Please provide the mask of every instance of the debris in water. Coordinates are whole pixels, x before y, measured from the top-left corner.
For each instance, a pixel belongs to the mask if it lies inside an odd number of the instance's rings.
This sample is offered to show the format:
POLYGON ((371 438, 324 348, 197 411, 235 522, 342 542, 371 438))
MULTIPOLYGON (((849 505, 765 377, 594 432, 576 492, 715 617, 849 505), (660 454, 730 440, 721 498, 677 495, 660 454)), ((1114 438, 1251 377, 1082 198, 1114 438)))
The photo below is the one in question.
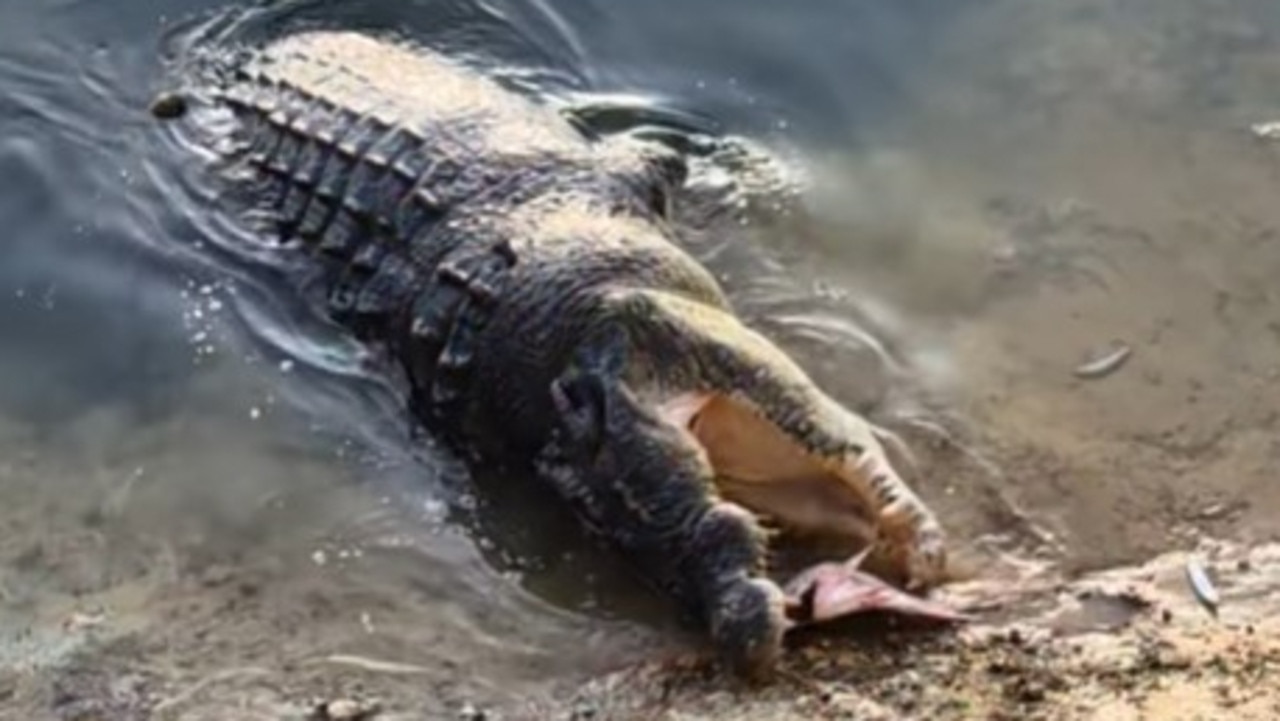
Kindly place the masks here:
POLYGON ((1187 579, 1197 599, 1212 615, 1217 616, 1220 599, 1218 592, 1203 566, 1193 558, 1187 561, 1186 569, 1187 579))
POLYGON ((1118 370, 1125 364, 1132 354, 1132 348, 1126 344, 1117 342, 1108 351, 1100 354, 1076 367, 1074 373, 1077 377, 1087 379, 1099 379, 1111 374, 1118 370))
POLYGON ((1227 504, 1222 502, 1218 502, 1210 505, 1201 510, 1196 516, 1201 520, 1214 520, 1222 517, 1226 515, 1231 511, 1231 507, 1227 504))
POLYGON ((100 611, 91 613, 73 612, 64 619, 62 625, 64 630, 73 633, 97 627, 101 625, 106 621, 106 614, 100 611))
POLYGON ((171 119, 180 117, 186 113, 188 106, 186 99, 181 95, 175 92, 165 92, 158 95, 151 104, 150 111, 153 116, 160 119, 171 119))
POLYGON ((332 654, 318 660, 330 664, 348 666, 371 672, 400 675, 411 674, 421 674, 431 672, 427 667, 392 661, 387 661, 348 654, 332 654))
POLYGON ((1253 124, 1250 128, 1251 132, 1259 139, 1274 141, 1275 140, 1280 140, 1280 121, 1270 121, 1253 124))

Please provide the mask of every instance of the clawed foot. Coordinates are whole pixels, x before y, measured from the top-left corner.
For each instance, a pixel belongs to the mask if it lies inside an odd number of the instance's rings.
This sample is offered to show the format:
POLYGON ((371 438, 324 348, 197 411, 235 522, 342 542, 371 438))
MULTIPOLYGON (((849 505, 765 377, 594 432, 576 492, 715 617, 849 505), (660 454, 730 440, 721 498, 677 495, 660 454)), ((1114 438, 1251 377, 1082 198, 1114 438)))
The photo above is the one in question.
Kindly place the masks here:
POLYGON ((776 676, 784 634, 799 627, 817 624, 868 611, 885 611, 922 617, 945 623, 957 623, 971 620, 970 616, 939 602, 911 594, 861 569, 871 547, 846 561, 819 563, 803 571, 781 588, 765 578, 740 578, 722 589, 712 615, 711 634, 720 656, 741 675, 752 680, 762 680, 776 676))

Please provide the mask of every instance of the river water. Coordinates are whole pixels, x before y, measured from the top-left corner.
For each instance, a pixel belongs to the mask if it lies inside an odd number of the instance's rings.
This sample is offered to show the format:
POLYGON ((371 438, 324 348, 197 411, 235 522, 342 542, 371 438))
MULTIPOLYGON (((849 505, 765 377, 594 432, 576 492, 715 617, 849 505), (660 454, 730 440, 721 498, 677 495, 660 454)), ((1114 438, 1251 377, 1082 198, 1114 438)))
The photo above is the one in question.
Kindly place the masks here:
POLYGON ((709 258, 750 318, 780 338, 835 394, 900 433, 919 460, 913 479, 950 528, 961 556, 991 572, 1041 563, 1072 570, 1128 562, 1207 534, 1247 539, 1273 537, 1280 461, 1280 206, 1275 199, 1280 148, 1250 128, 1280 115, 1280 5, 1262 0, 1119 0, 875 2, 853 0, 607 3, 593 0, 272 3, 269 11, 191 0, 109 3, 0 0, 0 489, 0 694, 21 718, 64 717, 86 708, 191 710, 258 697, 304 704, 309 694, 355 693, 363 683, 431 712, 546 693, 558 681, 682 642, 678 627, 604 555, 508 508, 477 528, 451 522, 450 509, 467 506, 466 477, 449 457, 411 434, 395 388, 346 334, 318 320, 290 294, 212 251, 229 222, 166 186, 179 164, 197 162, 163 142, 145 108, 164 78, 163 56, 187 40, 191 28, 229 14, 264 13, 264 33, 299 24, 391 30, 478 60, 533 91, 584 98, 621 94, 706 118, 777 151, 807 180, 804 217, 745 228, 731 239, 754 266, 728 253, 709 258), (1073 369, 1119 342, 1133 354, 1107 378, 1081 378, 1073 369), (410 665, 361 678, 352 656, 410 665))

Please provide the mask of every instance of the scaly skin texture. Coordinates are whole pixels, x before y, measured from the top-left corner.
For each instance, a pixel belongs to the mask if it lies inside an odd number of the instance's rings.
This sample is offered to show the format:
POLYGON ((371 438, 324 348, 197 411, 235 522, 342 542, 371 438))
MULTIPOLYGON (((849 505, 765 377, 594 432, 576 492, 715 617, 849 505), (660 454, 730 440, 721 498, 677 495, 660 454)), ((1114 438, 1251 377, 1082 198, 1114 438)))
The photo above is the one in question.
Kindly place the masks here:
MULTIPOLYGON (((237 119, 227 158, 253 167, 264 180, 260 202, 273 212, 280 237, 310 251, 324 270, 327 312, 366 339, 384 344, 407 373, 413 410, 427 426, 479 457, 505 456, 529 460, 541 480, 632 562, 640 575, 671 594, 704 624, 721 656, 745 675, 767 673, 780 652, 788 599, 767 575, 765 517, 784 530, 832 535, 870 544, 900 581, 927 587, 943 579, 945 560, 942 532, 930 511, 892 469, 871 425, 824 394, 785 353, 738 321, 714 277, 674 242, 666 211, 684 179, 683 159, 670 148, 623 139, 593 137, 548 108, 429 53, 351 33, 315 32, 287 37, 259 50, 207 94, 208 105, 237 119), (768 452, 744 453, 752 437, 768 440, 768 452)), ((183 116, 186 103, 160 102, 157 116, 183 116)))

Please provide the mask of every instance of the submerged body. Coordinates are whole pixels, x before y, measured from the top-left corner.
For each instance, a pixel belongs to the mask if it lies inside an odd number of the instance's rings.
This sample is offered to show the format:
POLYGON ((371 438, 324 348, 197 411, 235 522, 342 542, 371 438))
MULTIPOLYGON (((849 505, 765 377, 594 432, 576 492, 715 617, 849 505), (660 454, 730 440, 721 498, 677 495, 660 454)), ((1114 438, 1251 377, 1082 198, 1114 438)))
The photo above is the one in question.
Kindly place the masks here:
MULTIPOLYGON (((794 616, 802 595, 839 586, 839 574, 819 573, 785 591, 768 576, 766 522, 779 530, 864 544, 897 581, 927 588, 945 574, 944 538, 935 517, 891 468, 874 427, 823 393, 783 351, 739 321, 714 277, 676 243, 667 208, 684 183, 684 159, 671 148, 618 137, 598 137, 554 111, 428 52, 352 33, 310 32, 284 38, 254 52, 204 93, 213 113, 232 113, 237 143, 223 144, 228 159, 251 166, 263 182, 259 204, 271 208, 280 239, 310 250, 319 262, 328 313, 366 339, 384 345, 409 379, 412 409, 427 427, 482 458, 500 456, 529 462, 540 480, 631 562, 641 576, 674 596, 703 623, 726 660, 747 673, 770 670, 787 628, 823 618, 794 616)), ((180 116, 174 104, 162 103, 156 115, 180 116)), ((851 565, 843 583, 861 578, 851 565)))

